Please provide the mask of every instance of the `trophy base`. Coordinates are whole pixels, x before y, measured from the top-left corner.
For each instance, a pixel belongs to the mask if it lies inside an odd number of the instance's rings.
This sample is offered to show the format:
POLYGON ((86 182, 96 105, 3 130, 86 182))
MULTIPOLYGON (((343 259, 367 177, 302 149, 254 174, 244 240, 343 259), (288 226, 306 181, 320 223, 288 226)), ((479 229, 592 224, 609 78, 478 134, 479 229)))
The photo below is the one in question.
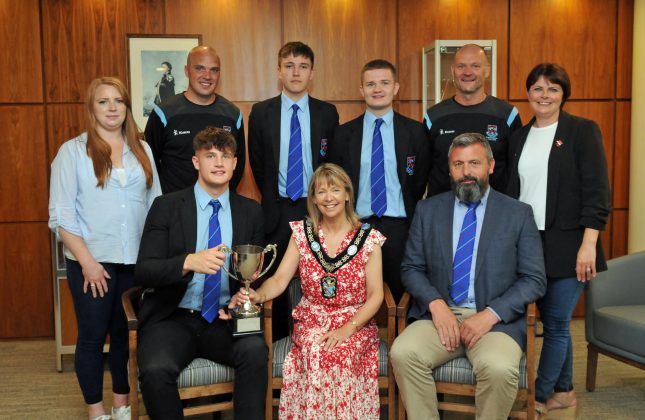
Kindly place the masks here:
POLYGON ((242 318, 238 318, 234 316, 233 319, 233 337, 238 337, 257 334, 263 334, 263 329, 262 318, 258 316, 242 318))

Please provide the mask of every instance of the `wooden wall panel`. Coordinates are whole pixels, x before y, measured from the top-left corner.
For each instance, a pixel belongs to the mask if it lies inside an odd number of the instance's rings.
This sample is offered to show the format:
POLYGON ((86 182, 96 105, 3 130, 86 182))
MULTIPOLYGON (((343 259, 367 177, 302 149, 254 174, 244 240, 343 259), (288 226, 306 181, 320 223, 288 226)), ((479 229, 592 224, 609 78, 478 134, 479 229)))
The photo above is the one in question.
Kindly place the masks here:
POLYGON ((43 106, 35 105, 24 105, 22 106, 0 106, 0 128, 4 134, 0 139, 3 151, 3 163, 0 168, 0 222, 15 222, 42 221, 47 220, 47 205, 48 195, 46 146, 44 137, 45 127, 43 106))
POLYGON ((50 235, 46 223, 0 223, 0 282, 0 306, 1 310, 0 323, 0 338, 37 337, 46 337, 53 336, 54 328, 52 282, 50 251, 50 235))
POLYGON ((614 210, 612 214, 612 223, 613 227, 612 231, 611 254, 612 259, 628 254, 628 211, 622 209, 620 210, 614 210))
POLYGON ((165 2, 166 14, 166 32, 170 34, 175 33, 202 33, 203 44, 212 46, 219 54, 221 61, 221 78, 218 90, 223 96, 235 101, 259 101, 278 94, 277 83, 277 53, 281 45, 281 12, 279 2, 244 0, 233 1, 221 0, 174 0, 165 2))
POLYGON ((48 150, 48 162, 51 163, 55 157, 60 147, 64 142, 77 136, 86 130, 85 123, 85 104, 53 104, 47 106, 47 128, 48 150))
POLYGON ((0 50, 0 63, 4 64, 2 89, 0 89, 0 102, 18 103, 23 102, 42 102, 43 94, 40 29, 38 0, 0 0, 0 50))
POLYGON ((360 84, 360 71, 365 62, 381 57, 396 64, 396 2, 389 0, 360 0, 348 1, 326 0, 284 0, 284 41, 299 40, 311 46, 316 56, 315 65, 316 72, 313 96, 331 101, 348 100, 362 100, 358 88, 360 84))
POLYGON ((617 66, 616 77, 616 98, 631 98, 632 62, 633 38, 633 20, 634 0, 618 0, 617 40, 616 47, 617 66))
POLYGON ((583 102, 567 102, 564 109, 571 114, 590 119, 596 122, 599 126, 603 137, 603 141, 608 167, 610 186, 613 185, 614 147, 614 127, 615 109, 614 102, 594 102, 587 101, 583 102))
POLYGON ((342 124, 346 123, 358 117, 365 112, 365 105, 363 101, 335 103, 334 104, 337 108, 339 115, 339 123, 342 124))
POLYGON ((398 98, 402 100, 422 99, 421 82, 421 53, 423 47, 438 39, 496 39, 498 48, 497 97, 507 98, 508 46, 508 0, 489 0, 452 2, 429 0, 400 0, 398 4, 399 76, 401 87, 398 98))
POLYGON ((104 76, 116 76, 125 81, 126 75, 126 33, 163 33, 163 0, 106 0, 84 1, 63 1, 43 0, 42 15, 45 70, 47 85, 45 94, 48 102, 83 102, 86 87, 93 78, 104 76))
POLYGON ((525 89, 524 84, 526 76, 535 64, 546 61, 558 63, 566 68, 572 81, 572 98, 597 99, 614 97, 615 62, 616 32, 615 18, 616 14, 616 0, 597 0, 593 1, 577 0, 562 1, 542 0, 510 0, 510 64, 511 71, 509 96, 513 99, 521 99, 525 97, 525 89))
POLYGON ((261 198, 260 192, 256 185, 249 163, 248 148, 248 120, 253 103, 251 102, 234 102, 240 109, 243 115, 243 119, 244 127, 247 138, 245 154, 246 152, 246 164, 244 170, 243 177, 237 189, 237 192, 242 195, 260 202, 261 198))
POLYGON ((414 120, 422 122, 425 111, 423 107, 422 101, 396 101, 395 104, 395 109, 400 113, 405 116, 414 120))
POLYGON ((613 158, 614 169, 613 171, 614 181, 612 187, 612 200, 614 208, 619 208, 624 209, 629 207, 630 148, 631 134, 631 102, 616 102, 616 117, 615 152, 613 158))

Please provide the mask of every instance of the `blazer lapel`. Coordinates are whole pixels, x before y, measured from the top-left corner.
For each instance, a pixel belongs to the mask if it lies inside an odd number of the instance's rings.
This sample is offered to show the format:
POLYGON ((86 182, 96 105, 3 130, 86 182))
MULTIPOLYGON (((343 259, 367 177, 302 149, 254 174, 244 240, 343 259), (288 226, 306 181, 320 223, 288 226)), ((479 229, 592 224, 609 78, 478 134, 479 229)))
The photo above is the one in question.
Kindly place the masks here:
POLYGON ((394 113, 393 123, 394 125, 394 138, 397 167, 397 173, 400 185, 404 191, 406 187, 406 178, 404 169, 407 165, 407 155, 409 143, 409 132, 403 122, 399 117, 397 113, 394 113))
POLYGON ((322 136, 323 136, 321 123, 323 122, 318 118, 315 117, 319 115, 318 109, 318 105, 315 100, 311 100, 314 98, 309 97, 309 109, 310 131, 310 139, 312 158, 312 167, 314 170, 317 168, 320 158, 320 145, 322 136))
POLYGON ((446 194, 445 202, 441 208, 441 214, 437 214, 438 219, 446 222, 439 224, 439 238, 444 238, 447 240, 440 240, 441 246, 441 257, 445 264, 446 269, 445 278, 449 279, 448 281, 448 285, 452 284, 453 242, 453 231, 454 209, 454 195, 446 194))
POLYGON ((350 176, 355 186, 355 198, 358 199, 358 187, 360 179, 361 154, 363 135, 363 121, 364 113, 362 117, 355 119, 351 127, 349 135, 350 147, 350 160, 353 164, 352 165, 350 176))
MULTIPOLYGON (((231 211, 233 235, 232 233, 232 242, 231 246, 242 245, 246 244, 245 241, 246 236, 245 231, 246 226, 243 219, 243 215, 241 213, 239 198, 236 194, 231 191, 229 192, 231 211)), ((231 295, 237 291, 239 287, 238 282, 229 275, 229 290, 231 291, 231 295)), ((228 268, 231 272, 230 260, 229 258, 229 264, 228 268)))
POLYGON ((572 145, 569 138, 569 133, 571 125, 567 114, 563 111, 561 111, 554 139, 552 143, 548 164, 547 189, 545 223, 545 227, 550 226, 555 218, 555 207, 554 203, 557 197, 558 185, 560 177, 559 175, 563 153, 567 153, 567 151, 572 145))
POLYGON ((183 202, 182 204, 180 217, 185 240, 184 247, 188 252, 195 252, 197 232, 197 219, 196 202, 193 190, 191 189, 187 189, 185 194, 182 198, 183 202))
MULTIPOLYGON (((280 144, 281 111, 281 97, 279 96, 273 100, 269 106, 268 113, 267 123, 269 127, 270 136, 275 168, 279 168, 280 144)), ((277 179, 276 184, 277 186, 277 179)))
MULTIPOLYGON (((501 209, 499 209, 499 203, 496 194, 499 194, 494 190, 490 188, 489 196, 487 202, 487 206, 485 210, 484 220, 482 222, 482 228, 480 234, 477 251, 477 257, 475 269, 475 279, 479 278, 479 273, 484 262, 486 253, 494 239, 493 232, 499 232, 503 231, 503 226, 497 226, 503 221, 495 215, 501 214, 501 209)), ((476 296, 478 296, 485 291, 476 290, 476 296)))

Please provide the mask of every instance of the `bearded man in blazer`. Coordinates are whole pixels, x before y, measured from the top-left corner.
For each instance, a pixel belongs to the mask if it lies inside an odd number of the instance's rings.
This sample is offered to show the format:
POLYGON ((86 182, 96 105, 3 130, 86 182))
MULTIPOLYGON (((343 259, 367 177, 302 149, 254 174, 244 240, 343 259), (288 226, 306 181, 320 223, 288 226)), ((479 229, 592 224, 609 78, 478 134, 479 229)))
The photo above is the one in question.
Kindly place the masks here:
POLYGON ((507 419, 516 396, 519 378, 519 364, 526 341, 525 306, 540 298, 546 291, 546 278, 540 238, 530 206, 502 194, 489 187, 489 177, 494 168, 493 153, 485 137, 478 133, 464 133, 454 139, 448 153, 452 191, 433 196, 419 203, 413 219, 401 269, 403 284, 414 300, 408 315, 412 322, 394 342, 391 353, 393 369, 409 419, 438 419, 436 390, 432 374, 433 369, 456 357, 466 356, 470 361, 477 379, 476 396, 476 418, 481 419, 507 419))
MULTIPOLYGON (((339 118, 335 105, 311 97, 307 92, 314 75, 314 53, 309 46, 301 42, 288 42, 278 52, 278 77, 282 85, 282 94, 255 104, 252 108, 249 118, 249 134, 248 139, 250 164, 257 185, 262 195, 262 207, 265 217, 264 229, 267 243, 277 244, 277 261, 266 278, 277 269, 291 237, 290 221, 301 220, 307 215, 306 199, 309 182, 316 168, 325 161, 339 118), (290 161, 288 156, 296 154, 302 157, 294 163, 300 166, 296 191, 288 191, 290 161)), ((285 293, 273 302, 273 336, 276 340, 288 335, 287 302, 285 293)))
POLYGON ((423 125, 394 111, 392 107, 393 100, 399 89, 394 65, 383 59, 369 61, 362 69, 360 91, 366 103, 366 112, 357 118, 338 127, 330 154, 330 161, 339 165, 347 172, 354 186, 357 212, 364 222, 368 222, 385 235, 387 239, 382 248, 383 256, 383 277, 397 302, 403 293, 400 277, 400 267, 409 226, 416 204, 424 194, 430 166, 430 155, 429 140, 423 125), (376 176, 372 178, 379 159, 372 159, 374 152, 380 153, 384 183, 379 184, 376 176), (376 209, 375 202, 383 197, 375 197, 382 192, 385 197, 385 208, 376 209), (374 146, 382 143, 382 153, 379 146, 374 146))
POLYGON ((135 271, 136 283, 148 289, 144 294, 139 312, 138 366, 143 398, 150 417, 154 419, 182 419, 183 415, 177 385, 178 374, 195 358, 200 356, 235 368, 234 407, 235 419, 262 419, 267 386, 267 364, 268 350, 260 334, 233 339, 227 304, 239 286, 221 269, 227 259, 221 251, 222 243, 230 247, 240 244, 263 245, 263 218, 260 206, 252 200, 237 195, 228 187, 237 162, 235 138, 223 129, 209 127, 199 133, 193 141, 195 153, 192 160, 198 175, 197 183, 192 187, 159 197, 154 201, 146 220, 135 271), (209 277, 215 277, 218 272, 221 277, 215 283, 220 297, 208 302, 205 298, 209 277), (215 232, 220 235, 221 243, 209 247, 215 232), (217 225, 213 226, 213 218, 217 218, 217 225))

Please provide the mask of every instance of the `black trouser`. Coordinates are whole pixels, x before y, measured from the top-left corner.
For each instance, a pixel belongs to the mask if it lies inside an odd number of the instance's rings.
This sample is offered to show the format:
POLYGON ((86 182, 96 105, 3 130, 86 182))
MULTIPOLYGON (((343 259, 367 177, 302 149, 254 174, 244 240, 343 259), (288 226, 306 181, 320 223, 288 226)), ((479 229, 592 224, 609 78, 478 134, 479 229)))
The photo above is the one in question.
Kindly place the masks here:
POLYGON ((382 233, 387 238, 382 248, 382 255, 383 277, 384 282, 388 285, 397 304, 403 295, 404 289, 401 280, 400 269, 409 230, 409 224, 406 218, 381 217, 371 216, 363 220, 382 233))
MULTIPOLYGON (((266 274, 265 279, 271 276, 277 269, 285 253, 292 235, 292 231, 289 222, 292 221, 303 220, 307 213, 306 202, 307 204, 307 198, 301 198, 294 202, 287 198, 279 198, 278 205, 280 214, 280 218, 274 230, 266 235, 266 240, 268 244, 276 244, 278 249, 276 260, 270 271, 266 274)), ((289 335, 289 309, 288 294, 284 293, 273 300, 272 320, 273 342, 289 335)))
POLYGON ((134 285, 134 265, 128 265, 100 262, 111 278, 107 280, 108 290, 103 297, 93 297, 90 286, 87 287, 87 292, 83 292, 84 277, 79 263, 66 258, 68 283, 73 299, 77 321, 78 333, 75 355, 75 370, 86 404, 93 404, 103 401, 103 378, 104 370, 103 349, 106 339, 106 334, 110 334, 110 347, 108 359, 112 378, 112 389, 115 394, 129 394, 127 370, 128 352, 128 336, 127 323, 121 302, 121 294, 134 285))
POLYGON ((142 394, 147 411, 152 419, 183 419, 183 409, 176 382, 180 373, 195 357, 202 357, 224 365, 232 366, 235 370, 234 393, 234 414, 236 419, 263 419, 267 386, 267 368, 268 350, 261 335, 253 335, 234 339, 228 322, 217 319, 210 325, 198 312, 191 314, 179 308, 173 315, 166 319, 151 325, 146 325, 140 335, 138 346, 138 363, 142 394))

